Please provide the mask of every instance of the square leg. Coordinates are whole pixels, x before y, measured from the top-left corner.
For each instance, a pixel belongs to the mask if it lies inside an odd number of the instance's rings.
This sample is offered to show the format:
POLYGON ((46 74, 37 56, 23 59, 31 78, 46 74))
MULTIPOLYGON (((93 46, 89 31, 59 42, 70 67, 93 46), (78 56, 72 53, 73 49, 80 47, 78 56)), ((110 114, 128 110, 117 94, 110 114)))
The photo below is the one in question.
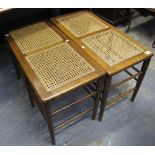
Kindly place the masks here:
POLYGON ((141 70, 142 74, 140 75, 139 76, 137 81, 136 86, 131 99, 132 103, 134 101, 140 87, 145 75, 149 65, 151 58, 146 60, 143 62, 143 64, 141 70))
POLYGON ((43 103, 44 105, 45 112, 45 116, 47 123, 50 134, 52 144, 55 145, 56 145, 55 134, 54 130, 53 121, 51 110, 51 106, 50 103, 43 103))
POLYGON ((108 75, 105 76, 103 91, 102 94, 101 103, 99 117, 99 121, 102 121, 103 116, 106 104, 107 98, 108 98, 108 94, 111 83, 112 77, 108 75))
POLYGON ((94 103, 94 107, 93 111, 92 120, 95 120, 96 118, 97 111, 100 99, 101 95, 104 82, 104 77, 101 77, 101 78, 97 80, 97 84, 96 91, 97 91, 95 97, 94 103))
POLYGON ((30 102, 32 107, 35 107, 35 103, 33 98, 33 94, 35 94, 31 91, 33 91, 29 84, 29 83, 26 78, 25 76, 24 79, 24 80, 26 88, 29 98, 30 102))
POLYGON ((14 67, 17 77, 18 80, 20 80, 20 73, 19 69, 18 64, 14 56, 13 55, 12 53, 11 55, 13 62, 14 67))

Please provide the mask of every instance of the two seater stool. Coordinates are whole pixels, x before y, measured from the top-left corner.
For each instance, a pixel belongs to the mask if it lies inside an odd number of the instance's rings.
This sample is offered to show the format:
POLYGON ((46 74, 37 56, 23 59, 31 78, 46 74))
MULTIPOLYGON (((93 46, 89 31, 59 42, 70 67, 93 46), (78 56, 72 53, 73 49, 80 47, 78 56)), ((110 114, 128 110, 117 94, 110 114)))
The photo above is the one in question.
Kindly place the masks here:
MULTIPOLYGON (((50 21, 52 22, 78 45, 93 59, 95 60, 97 64, 103 68, 106 72, 106 74, 104 82, 104 86, 102 94, 100 110, 99 119, 101 122, 104 112, 105 106, 109 106, 114 104, 117 101, 126 96, 133 91, 133 95, 132 96, 131 101, 134 101, 142 82, 146 72, 153 53, 149 51, 139 43, 132 38, 120 31, 116 28, 106 22, 91 12, 87 11, 81 11, 69 14, 52 18, 50 21), (117 87, 132 79, 136 80, 136 86, 128 91, 123 93, 108 100, 107 101, 109 90, 117 87), (124 71, 130 76, 115 84, 111 85, 112 77, 123 71, 124 71), (142 62, 143 62, 142 66, 140 70, 135 67, 135 65, 142 62), (135 74, 131 73, 128 69, 130 68, 136 72, 135 74)), ((94 90, 96 84, 94 83, 90 90, 94 90)))
POLYGON ((5 36, 11 49, 17 69, 17 73, 21 73, 24 79, 26 86, 30 99, 32 106, 37 104, 39 108, 47 123, 49 130, 51 138, 52 144, 56 144, 55 135, 55 130, 60 128, 82 116, 84 114, 88 112, 93 110, 92 120, 94 120, 96 116, 98 106, 102 88, 104 80, 105 71, 99 66, 80 48, 72 41, 62 32, 52 24, 47 21, 38 23, 10 32, 11 33, 5 36), (52 110, 53 101, 58 98, 70 92, 82 87, 86 87, 92 83, 97 81, 97 88, 92 92, 65 106, 63 106, 55 111, 52 110), (67 109, 92 96, 95 96, 94 105, 67 120, 61 124, 55 126, 53 122, 53 116, 67 109))

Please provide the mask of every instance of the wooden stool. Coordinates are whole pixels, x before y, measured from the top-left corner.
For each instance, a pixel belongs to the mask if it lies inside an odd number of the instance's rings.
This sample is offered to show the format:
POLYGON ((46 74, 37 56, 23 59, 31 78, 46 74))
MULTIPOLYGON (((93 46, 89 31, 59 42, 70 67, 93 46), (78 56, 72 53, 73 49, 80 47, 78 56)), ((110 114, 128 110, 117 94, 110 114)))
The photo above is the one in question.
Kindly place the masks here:
POLYGON ((104 80, 105 71, 100 67, 80 48, 73 42, 64 34, 60 30, 50 23, 46 21, 35 24, 16 30, 7 35, 6 38, 12 50, 14 56, 23 73, 26 85, 32 105, 35 103, 37 104, 42 114, 47 122, 49 130, 51 136, 52 144, 55 144, 55 130, 60 128, 69 123, 75 120, 93 109, 93 114, 92 119, 94 120, 96 116, 98 106, 102 88, 104 80), (62 107, 53 112, 52 109, 53 101, 57 98, 62 96, 72 91, 82 87, 86 87, 94 81, 97 81, 97 88, 93 91, 92 91, 87 95, 82 97, 68 105, 62 107), (66 121, 61 124, 54 126, 53 121, 53 116, 67 109, 92 96, 96 97, 95 98, 93 106, 85 110, 66 121))
POLYGON ((134 91, 132 97, 131 101, 134 101, 144 77, 149 64, 150 60, 153 55, 153 53, 149 51, 136 41, 132 38, 117 29, 92 13, 88 11, 82 11, 73 13, 53 18, 51 20, 54 24, 66 34, 93 59, 107 72, 104 83, 104 87, 102 95, 100 112, 99 117, 100 122, 103 116, 104 110, 106 105, 109 106, 122 97, 127 96, 130 92, 134 91), (119 86, 132 79, 137 80, 136 86, 128 91, 107 101, 108 93, 110 88, 114 88, 119 86), (121 72, 124 71, 130 76, 126 79, 111 86, 112 76, 121 72), (134 66, 142 61, 143 63, 141 70, 139 70, 134 66), (126 69, 131 68, 136 72, 134 75, 126 69))

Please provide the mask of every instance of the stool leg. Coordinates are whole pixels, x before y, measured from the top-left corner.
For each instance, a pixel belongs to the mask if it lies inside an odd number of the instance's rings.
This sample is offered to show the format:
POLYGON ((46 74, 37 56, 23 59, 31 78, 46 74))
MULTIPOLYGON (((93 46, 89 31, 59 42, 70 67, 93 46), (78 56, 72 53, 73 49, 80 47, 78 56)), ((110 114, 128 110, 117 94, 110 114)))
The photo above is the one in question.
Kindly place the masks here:
POLYGON ((102 116, 103 118, 104 110, 106 105, 107 97, 108 99, 108 94, 111 83, 112 77, 108 75, 105 76, 103 91, 102 94, 101 103, 99 117, 99 121, 102 121, 102 116))
POLYGON ((94 107, 93 111, 92 120, 95 120, 96 118, 97 111, 100 99, 101 95, 101 93, 104 81, 104 77, 101 77, 101 78, 97 80, 97 85, 95 98, 94 103, 94 107))
POLYGON ((7 47, 11 50, 10 51, 9 53, 12 59, 14 67, 17 77, 18 80, 20 80, 20 73, 16 59, 12 52, 10 47, 9 46, 7 47))
POLYGON ((51 112, 51 108, 50 103, 46 103, 44 106, 46 116, 46 120, 48 125, 49 133, 50 131, 51 141, 54 146, 56 143, 54 130, 52 117, 51 112))
POLYGON ((14 67, 16 72, 17 78, 19 81, 20 79, 20 74, 18 66, 16 61, 14 57, 15 56, 12 56, 13 60, 14 67))
POLYGON ((16 62, 14 62, 15 72, 16 70, 17 79, 20 80, 20 75, 18 67, 16 62))
POLYGON ((141 70, 142 74, 140 75, 139 76, 137 81, 136 86, 131 99, 132 103, 134 101, 140 87, 146 72, 150 62, 151 58, 146 60, 143 62, 143 64, 141 70))
POLYGON ((26 78, 24 78, 24 80, 26 88, 29 98, 30 102, 32 107, 35 107, 35 105, 32 94, 31 93, 32 89, 31 91, 31 87, 30 87, 28 82, 26 78))

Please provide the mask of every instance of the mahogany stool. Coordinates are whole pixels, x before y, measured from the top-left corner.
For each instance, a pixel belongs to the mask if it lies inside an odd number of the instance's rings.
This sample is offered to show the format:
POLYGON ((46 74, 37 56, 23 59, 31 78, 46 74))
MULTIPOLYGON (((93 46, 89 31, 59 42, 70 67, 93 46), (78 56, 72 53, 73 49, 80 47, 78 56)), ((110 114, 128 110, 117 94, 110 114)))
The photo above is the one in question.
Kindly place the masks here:
MULTIPOLYGON (((133 38, 122 32, 108 23, 91 12, 87 11, 80 11, 78 12, 72 13, 61 16, 55 17, 49 20, 52 22, 78 45, 93 59, 95 60, 97 64, 103 68, 106 72, 106 74, 104 82, 104 86, 101 100, 101 104, 99 118, 101 122, 104 112, 105 106, 113 105, 116 100, 120 100, 121 98, 126 96, 133 91, 133 95, 132 96, 131 101, 134 101, 142 82, 146 72, 153 53, 149 51, 139 43, 133 39, 133 38), (109 90, 119 86, 132 79, 136 80, 136 86, 133 88, 107 101, 108 93, 109 95, 109 90), (129 77, 111 86, 112 77, 124 70, 129 76, 129 77), (142 68, 139 70, 134 66, 139 63, 143 62, 142 68), (126 69, 131 68, 137 73, 133 74, 126 69)), ((92 84, 95 85, 95 83, 92 84)))
POLYGON ((98 106, 102 88, 104 80, 105 71, 101 67, 95 63, 95 61, 72 41, 62 32, 52 24, 47 21, 45 21, 21 28, 11 32, 6 36, 7 41, 11 49, 16 61, 21 71, 25 81, 26 86, 30 99, 32 106, 34 106, 34 104, 38 105, 41 112, 47 123, 51 138, 52 144, 56 144, 55 135, 55 130, 56 130, 73 121, 90 111, 94 110, 93 111, 92 119, 94 120, 96 116, 98 106), (56 110, 57 111, 52 111, 53 102, 58 98, 71 92, 82 87, 86 87, 97 80, 97 86, 95 90, 73 102, 56 110), (83 111, 70 118, 61 124, 55 126, 53 122, 53 116, 67 109, 92 96, 95 96, 94 105, 86 109, 83 109, 83 111))

